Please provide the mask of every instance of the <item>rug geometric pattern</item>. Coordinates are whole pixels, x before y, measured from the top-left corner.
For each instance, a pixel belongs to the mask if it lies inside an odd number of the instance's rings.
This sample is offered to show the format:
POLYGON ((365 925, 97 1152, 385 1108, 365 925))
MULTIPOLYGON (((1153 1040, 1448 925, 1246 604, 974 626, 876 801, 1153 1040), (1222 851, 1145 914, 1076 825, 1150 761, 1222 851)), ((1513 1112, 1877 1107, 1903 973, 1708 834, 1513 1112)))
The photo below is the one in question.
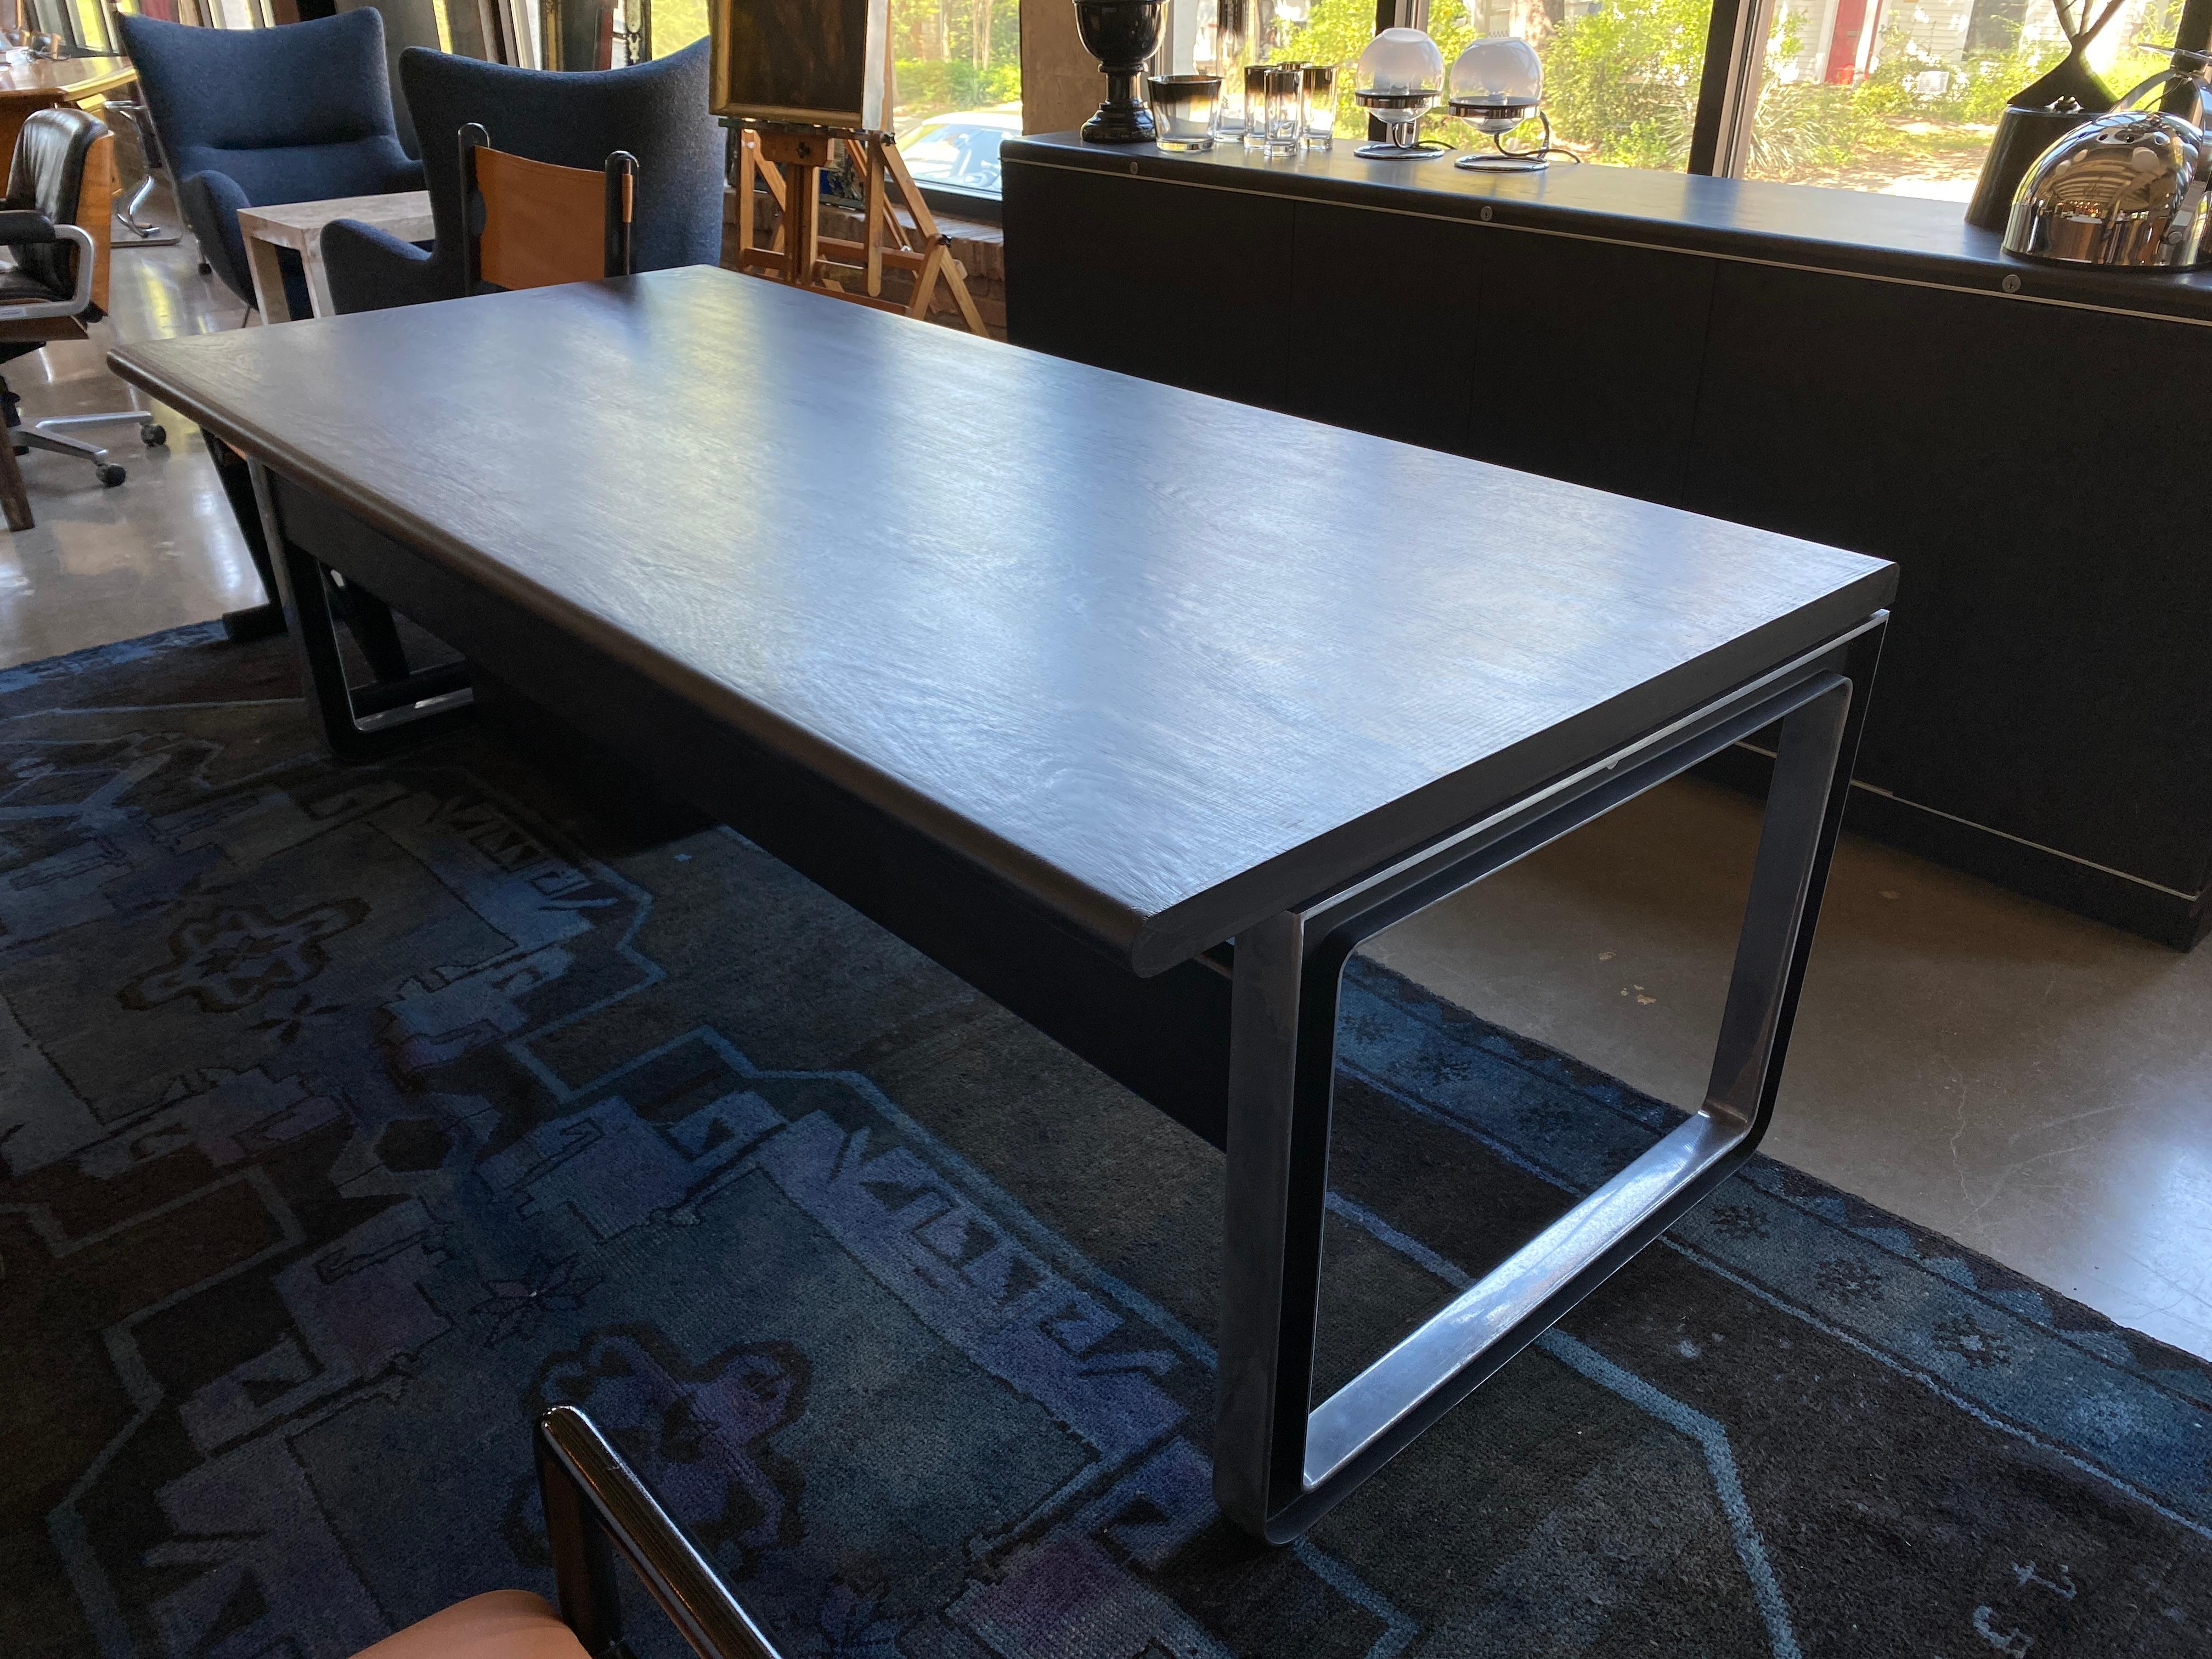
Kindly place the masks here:
MULTIPOLYGON (((692 1529, 785 1653, 914 1659, 1243 1655, 2201 1655, 2212 1650, 2212 1370, 1783 1165, 1759 1159, 1291 1548, 1253 1545, 1213 1510, 1208 1462, 1221 1159, 1186 1133, 732 833, 641 846, 483 729, 375 767, 338 767, 317 751, 283 640, 239 648, 202 628, 0 674, 0 1279, 10 1392, 0 1469, 0 1647, 11 1655, 343 1656, 463 1595, 550 1581, 527 1448, 531 1414, 554 1401, 584 1405, 692 1529)), ((1359 962, 1346 995, 1320 1381, 1329 1387, 1665 1128, 1670 1109, 1359 962)))

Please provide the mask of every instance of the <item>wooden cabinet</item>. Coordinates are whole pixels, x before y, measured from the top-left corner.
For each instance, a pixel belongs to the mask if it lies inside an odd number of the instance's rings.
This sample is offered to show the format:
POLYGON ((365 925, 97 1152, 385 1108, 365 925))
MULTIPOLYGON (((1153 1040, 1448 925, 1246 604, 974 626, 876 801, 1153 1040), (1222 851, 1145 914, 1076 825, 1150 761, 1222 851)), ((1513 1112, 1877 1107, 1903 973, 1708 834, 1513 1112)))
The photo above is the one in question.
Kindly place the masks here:
POLYGON ((1869 224, 1918 226, 1924 250, 1872 249, 1866 270, 1818 268, 1843 256, 1809 241, 1814 192, 1711 179, 1638 186, 1609 168, 1501 196, 1495 216, 1461 179, 1426 190, 1405 169, 1355 175, 1344 161, 1272 174, 1232 153, 1209 164, 1031 165, 1048 140, 1008 148, 1006 232, 1010 329, 1015 343, 1318 419, 1889 558, 1903 580, 1861 757, 1855 825, 2068 907, 2185 945, 2212 922, 2212 566, 2201 556, 2191 393, 2212 379, 2212 314, 2193 279, 2151 279, 2099 302, 2077 275, 2021 276, 1954 226, 1949 204, 1876 203, 1869 224), (1618 215, 1632 189, 1705 212, 1694 230, 1618 215), (1611 191, 1608 216, 1551 210, 1549 191, 1611 191), (2143 315, 2138 296, 2156 293, 2174 314, 2143 315))
POLYGON ((1713 260, 1679 252, 1491 228, 1483 234, 1484 306, 1473 341, 1479 393, 1475 438, 1469 453, 1499 464, 1672 505, 1680 505, 1715 270, 1713 260))
POLYGON ((1907 799, 2188 893, 2203 887, 2212 823, 2212 568, 2197 552, 2203 533, 2178 469, 2188 444, 2175 422, 2212 366, 2212 331, 2187 325, 1769 267, 1730 264, 1717 282, 1692 447, 1690 505, 1698 510, 1896 560, 1903 577, 1859 775, 1907 799))
POLYGON ((1485 309, 1478 228, 1434 219, 1391 223, 1387 243, 1374 238, 1374 214, 1322 204, 1299 203, 1289 265, 1291 389, 1283 407, 1289 412, 1438 449, 1469 453, 1469 416, 1474 388, 1475 334, 1485 309))
POLYGON ((1141 211, 1132 219, 1130 185, 1113 177, 1024 168, 1006 175, 1006 214, 1023 234, 1006 240, 1009 335, 1055 355, 1262 406, 1282 407, 1287 394, 1290 301, 1284 270, 1291 240, 1293 204, 1276 198, 1153 185, 1142 189, 1141 211))

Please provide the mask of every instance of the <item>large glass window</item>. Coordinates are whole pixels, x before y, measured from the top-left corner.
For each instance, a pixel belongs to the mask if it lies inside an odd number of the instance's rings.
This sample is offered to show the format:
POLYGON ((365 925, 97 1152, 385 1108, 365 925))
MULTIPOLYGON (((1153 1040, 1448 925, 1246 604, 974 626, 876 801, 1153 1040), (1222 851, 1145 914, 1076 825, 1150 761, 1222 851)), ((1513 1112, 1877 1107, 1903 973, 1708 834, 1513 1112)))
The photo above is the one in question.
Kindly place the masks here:
MULTIPOLYGON (((1000 190, 1000 143, 1021 129, 1019 0, 890 0, 890 37, 895 61, 891 124, 908 165, 918 181, 992 195, 1000 190)), ((608 0, 613 62, 638 55, 666 56, 708 35, 708 0, 608 0), (647 42, 641 46, 637 20, 647 20, 647 42)), ((589 10, 577 0, 567 0, 570 10, 589 10)))
MULTIPOLYGON (((2068 46, 2048 0, 1778 0, 1743 173, 1750 177, 1966 202, 1969 198, 2005 102, 2063 58, 2068 46)), ((2116 95, 2156 71, 2166 60, 2137 45, 2172 40, 2181 0, 2128 0, 2088 51, 2088 62, 2116 95)))
POLYGON ((707 0, 651 0, 651 48, 653 57, 665 57, 691 45, 708 35, 709 29, 707 0))
MULTIPOLYGON (((1484 35, 1510 34, 1531 42, 1545 65, 1547 106, 1558 143, 1592 163, 1677 170, 1686 166, 1712 0, 1432 0, 1428 28, 1449 64, 1471 41, 1484 35)), ((1260 33, 1279 56, 1352 65, 1375 33, 1374 0, 1311 0, 1310 5, 1258 0, 1260 33)), ((1462 146, 1487 148, 1490 140, 1446 118, 1431 116, 1423 131, 1462 146)), ((1347 137, 1364 134, 1366 117, 1346 97, 1340 105, 1339 131, 1347 137)), ((1218 29, 1201 21, 1194 45, 1196 61, 1211 61, 1218 49, 1218 29)), ((1256 0, 1219 0, 1237 12, 1256 0)))
POLYGON ((908 167, 919 182, 995 195, 1000 188, 1000 145, 1006 137, 1021 132, 1020 30, 1018 0, 890 0, 890 18, 896 88, 893 127, 908 167))

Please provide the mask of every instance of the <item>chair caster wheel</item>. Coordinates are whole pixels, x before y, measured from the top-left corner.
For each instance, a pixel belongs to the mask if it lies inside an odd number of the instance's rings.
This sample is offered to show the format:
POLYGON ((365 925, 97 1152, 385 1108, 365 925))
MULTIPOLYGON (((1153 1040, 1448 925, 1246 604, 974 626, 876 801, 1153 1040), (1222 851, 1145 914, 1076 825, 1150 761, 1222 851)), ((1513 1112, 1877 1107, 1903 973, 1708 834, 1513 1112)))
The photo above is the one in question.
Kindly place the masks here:
POLYGON ((120 465, 106 465, 98 467, 99 480, 104 487, 113 488, 120 485, 125 482, 126 475, 125 469, 120 465))
POLYGON ((165 428, 159 424, 150 422, 142 427, 140 434, 143 444, 149 447, 164 447, 168 441, 165 428))

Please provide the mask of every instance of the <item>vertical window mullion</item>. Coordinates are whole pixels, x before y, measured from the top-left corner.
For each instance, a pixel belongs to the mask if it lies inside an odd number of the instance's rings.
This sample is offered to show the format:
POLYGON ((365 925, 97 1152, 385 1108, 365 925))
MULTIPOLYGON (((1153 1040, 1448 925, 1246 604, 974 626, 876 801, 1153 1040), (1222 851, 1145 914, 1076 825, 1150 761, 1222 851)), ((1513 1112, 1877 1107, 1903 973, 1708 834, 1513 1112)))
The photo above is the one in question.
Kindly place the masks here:
POLYGON ((1771 27, 1774 0, 1714 0, 1695 111, 1687 169, 1690 173, 1739 177, 1747 157, 1763 79, 1766 42, 1771 27))

